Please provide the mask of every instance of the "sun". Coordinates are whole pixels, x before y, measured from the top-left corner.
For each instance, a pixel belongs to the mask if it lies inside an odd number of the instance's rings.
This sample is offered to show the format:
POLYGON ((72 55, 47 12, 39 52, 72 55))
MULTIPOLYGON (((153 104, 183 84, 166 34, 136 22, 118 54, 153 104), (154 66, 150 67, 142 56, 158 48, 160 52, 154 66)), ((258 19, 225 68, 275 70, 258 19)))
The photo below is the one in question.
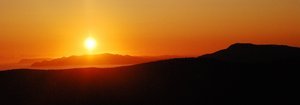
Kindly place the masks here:
POLYGON ((91 51, 95 49, 97 45, 97 44, 96 40, 92 37, 88 37, 88 39, 87 37, 84 43, 85 48, 89 51, 91 51))

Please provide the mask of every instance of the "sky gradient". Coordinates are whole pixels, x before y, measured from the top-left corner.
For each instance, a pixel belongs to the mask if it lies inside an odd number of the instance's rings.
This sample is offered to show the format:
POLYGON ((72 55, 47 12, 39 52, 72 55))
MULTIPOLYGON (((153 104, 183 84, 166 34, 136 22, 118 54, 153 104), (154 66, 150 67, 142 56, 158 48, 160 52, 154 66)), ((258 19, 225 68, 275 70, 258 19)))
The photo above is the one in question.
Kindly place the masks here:
POLYGON ((182 55, 193 56, 211 52, 224 48, 233 43, 242 42, 261 44, 283 44, 300 47, 300 0, 0 0, 0 63, 13 62, 23 58, 34 58, 57 57, 88 54, 83 45, 85 39, 90 36, 96 38, 99 47, 93 53, 111 53, 135 55, 182 55))

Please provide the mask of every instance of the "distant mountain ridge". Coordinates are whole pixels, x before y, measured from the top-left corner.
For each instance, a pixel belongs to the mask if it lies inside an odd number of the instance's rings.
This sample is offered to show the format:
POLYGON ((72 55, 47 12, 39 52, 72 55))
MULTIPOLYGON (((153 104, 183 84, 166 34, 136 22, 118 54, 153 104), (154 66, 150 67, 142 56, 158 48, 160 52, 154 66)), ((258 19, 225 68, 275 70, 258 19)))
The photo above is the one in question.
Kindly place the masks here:
POLYGON ((100 65, 98 66, 105 65, 123 65, 136 64, 150 62, 157 61, 161 60, 175 58, 179 56, 137 56, 123 55, 104 53, 106 54, 91 55, 73 56, 60 58, 49 60, 45 60, 40 62, 36 62, 31 65, 33 67, 42 67, 61 66, 75 66, 79 65, 81 66, 88 65, 86 66, 93 65, 100 65))
POLYGON ((35 59, 22 59, 17 63, 22 64, 32 64, 38 62, 49 60, 52 60, 49 58, 37 58, 35 59))

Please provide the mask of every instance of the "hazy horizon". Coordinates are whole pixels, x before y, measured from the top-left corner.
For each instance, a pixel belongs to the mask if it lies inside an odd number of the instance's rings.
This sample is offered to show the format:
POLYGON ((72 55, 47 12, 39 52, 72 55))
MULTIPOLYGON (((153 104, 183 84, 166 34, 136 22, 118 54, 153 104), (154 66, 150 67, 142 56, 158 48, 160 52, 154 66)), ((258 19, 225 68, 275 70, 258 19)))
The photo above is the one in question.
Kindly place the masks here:
POLYGON ((280 44, 300 47, 300 0, 183 0, 131 0, 127 1, 121 0, 1 0, 0 3, 0 61, 3 62, 11 62, 26 58, 57 58, 65 56, 106 53, 110 53, 126 55, 146 55, 150 56, 165 55, 188 55, 197 56, 216 51, 238 42, 244 43, 267 44, 280 44), (97 42, 97 46, 91 52, 84 47, 84 42, 88 37, 92 37, 97 42))

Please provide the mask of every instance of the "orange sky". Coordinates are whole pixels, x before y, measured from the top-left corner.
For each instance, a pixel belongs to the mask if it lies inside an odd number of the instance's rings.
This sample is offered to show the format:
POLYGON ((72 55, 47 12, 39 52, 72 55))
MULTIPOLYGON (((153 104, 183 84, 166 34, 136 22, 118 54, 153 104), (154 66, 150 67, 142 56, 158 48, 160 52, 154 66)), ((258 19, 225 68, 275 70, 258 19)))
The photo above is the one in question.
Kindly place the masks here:
POLYGON ((300 0, 0 0, 0 63, 7 62, 12 62, 24 58, 55 57, 88 54, 83 45, 84 40, 91 35, 97 39, 98 43, 98 47, 93 53, 113 53, 135 55, 199 55, 218 50, 236 42, 248 42, 262 44, 285 44, 295 46, 300 46, 300 0))

